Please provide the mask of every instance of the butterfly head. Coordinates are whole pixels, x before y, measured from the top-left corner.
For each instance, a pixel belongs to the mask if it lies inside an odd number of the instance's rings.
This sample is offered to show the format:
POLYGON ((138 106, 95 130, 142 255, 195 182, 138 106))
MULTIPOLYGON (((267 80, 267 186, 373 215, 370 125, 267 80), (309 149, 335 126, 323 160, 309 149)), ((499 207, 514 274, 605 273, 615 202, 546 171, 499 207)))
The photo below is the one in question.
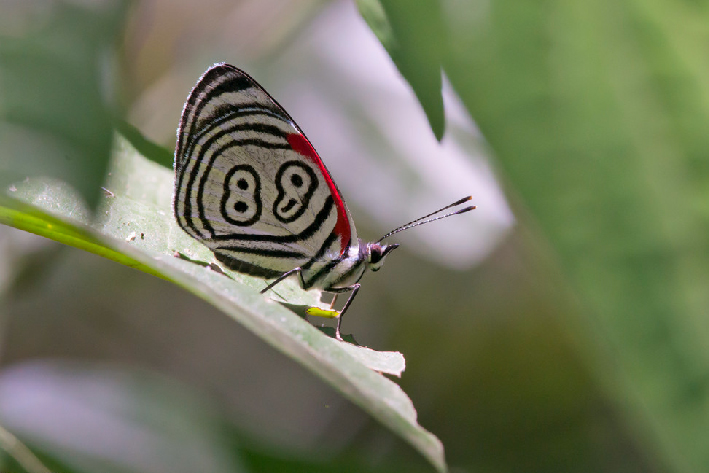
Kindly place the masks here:
POLYGON ((400 246, 397 244, 382 244, 378 242, 367 244, 367 265, 370 270, 377 271, 381 268, 388 253, 400 246))

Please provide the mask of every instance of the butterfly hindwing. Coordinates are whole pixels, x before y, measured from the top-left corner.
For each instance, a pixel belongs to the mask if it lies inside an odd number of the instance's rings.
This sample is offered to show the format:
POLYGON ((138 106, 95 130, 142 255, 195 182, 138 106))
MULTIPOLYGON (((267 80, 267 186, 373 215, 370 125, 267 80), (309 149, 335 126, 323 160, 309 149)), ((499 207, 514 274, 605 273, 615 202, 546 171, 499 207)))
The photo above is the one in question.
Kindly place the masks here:
POLYGON ((175 159, 176 172, 174 210, 179 225, 188 233, 208 246, 218 258, 233 269, 265 277, 272 277, 316 259, 331 259, 343 254, 349 245, 357 243, 355 229, 343 199, 323 163, 305 136, 285 110, 246 73, 228 64, 216 64, 200 78, 186 102, 178 131, 175 159))

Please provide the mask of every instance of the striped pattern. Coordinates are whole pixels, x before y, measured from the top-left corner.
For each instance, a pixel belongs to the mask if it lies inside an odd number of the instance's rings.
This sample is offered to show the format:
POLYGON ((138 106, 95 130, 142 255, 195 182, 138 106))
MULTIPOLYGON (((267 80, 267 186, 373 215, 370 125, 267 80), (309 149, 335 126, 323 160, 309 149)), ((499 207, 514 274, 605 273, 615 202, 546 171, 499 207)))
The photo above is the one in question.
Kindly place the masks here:
POLYGON ((177 222, 183 230, 209 247, 223 263, 235 270, 263 277, 273 277, 300 266, 309 277, 308 286, 322 287, 324 268, 347 260, 359 251, 354 225, 344 202, 324 165, 302 132, 282 107, 246 73, 228 64, 217 64, 208 70, 198 81, 185 104, 177 136, 175 159, 176 180, 173 206, 177 222))
POLYGON ((367 245, 360 244, 351 247, 344 253, 338 257, 330 259, 315 258, 301 268, 300 272, 302 287, 306 290, 314 287, 323 288, 332 292, 340 292, 340 290, 350 290, 363 276, 367 268, 367 245))

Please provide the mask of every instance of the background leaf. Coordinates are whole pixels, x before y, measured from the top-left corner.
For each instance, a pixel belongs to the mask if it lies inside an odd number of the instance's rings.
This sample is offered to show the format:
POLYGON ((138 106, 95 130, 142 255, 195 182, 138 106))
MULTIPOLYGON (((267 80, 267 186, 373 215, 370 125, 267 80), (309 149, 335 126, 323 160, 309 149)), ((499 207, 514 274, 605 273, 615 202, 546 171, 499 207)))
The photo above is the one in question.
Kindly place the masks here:
MULTIPOLYGON (((708 134, 702 129, 709 116, 706 98, 709 64, 701 46, 709 40, 705 7, 679 2, 541 2, 523 4, 503 0, 490 3, 444 2, 448 44, 442 60, 450 80, 489 143, 511 191, 519 198, 518 205, 529 211, 568 280, 568 287, 579 299, 579 311, 593 324, 612 349, 614 364, 598 366, 598 375, 617 404, 632 413, 633 423, 650 426, 652 434, 645 438, 647 449, 660 454, 664 465, 674 471, 703 471, 709 467, 709 452, 703 435, 709 422, 708 350, 709 264, 706 203, 708 134)), ((411 32, 419 25, 408 16, 387 11, 391 23, 404 22, 411 32)), ((417 67, 401 72, 413 83, 417 67)))
POLYGON ((119 38, 127 4, 119 0, 93 3, 52 0, 42 0, 34 2, 13 2, 3 5, 3 18, 0 22, 0 185, 4 189, 11 183, 29 176, 44 176, 60 179, 75 188, 92 209, 100 199, 100 186, 105 176, 111 149, 113 128, 111 116, 115 113, 116 89, 114 65, 116 44, 119 38))
POLYGON ((400 72, 409 83, 422 106, 437 140, 441 140, 445 131, 445 121, 441 91, 441 57, 439 46, 445 32, 438 3, 433 0, 422 0, 412 9, 410 2, 403 0, 358 0, 357 5, 362 16, 385 48, 400 72))

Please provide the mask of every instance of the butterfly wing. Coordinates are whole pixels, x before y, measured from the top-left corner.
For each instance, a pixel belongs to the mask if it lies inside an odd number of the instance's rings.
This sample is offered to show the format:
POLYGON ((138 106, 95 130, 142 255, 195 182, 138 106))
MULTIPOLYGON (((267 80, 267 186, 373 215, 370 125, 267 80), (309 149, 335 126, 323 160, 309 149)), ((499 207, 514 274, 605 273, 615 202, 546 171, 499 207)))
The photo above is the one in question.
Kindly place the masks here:
POLYGON ((287 112, 251 77, 236 67, 222 63, 213 66, 200 78, 185 103, 177 135, 175 158, 176 177, 173 207, 177 221, 181 228, 211 249, 220 261, 235 270, 264 277, 273 277, 315 259, 335 259, 358 242, 354 225, 345 203, 324 164, 308 140, 287 112))

